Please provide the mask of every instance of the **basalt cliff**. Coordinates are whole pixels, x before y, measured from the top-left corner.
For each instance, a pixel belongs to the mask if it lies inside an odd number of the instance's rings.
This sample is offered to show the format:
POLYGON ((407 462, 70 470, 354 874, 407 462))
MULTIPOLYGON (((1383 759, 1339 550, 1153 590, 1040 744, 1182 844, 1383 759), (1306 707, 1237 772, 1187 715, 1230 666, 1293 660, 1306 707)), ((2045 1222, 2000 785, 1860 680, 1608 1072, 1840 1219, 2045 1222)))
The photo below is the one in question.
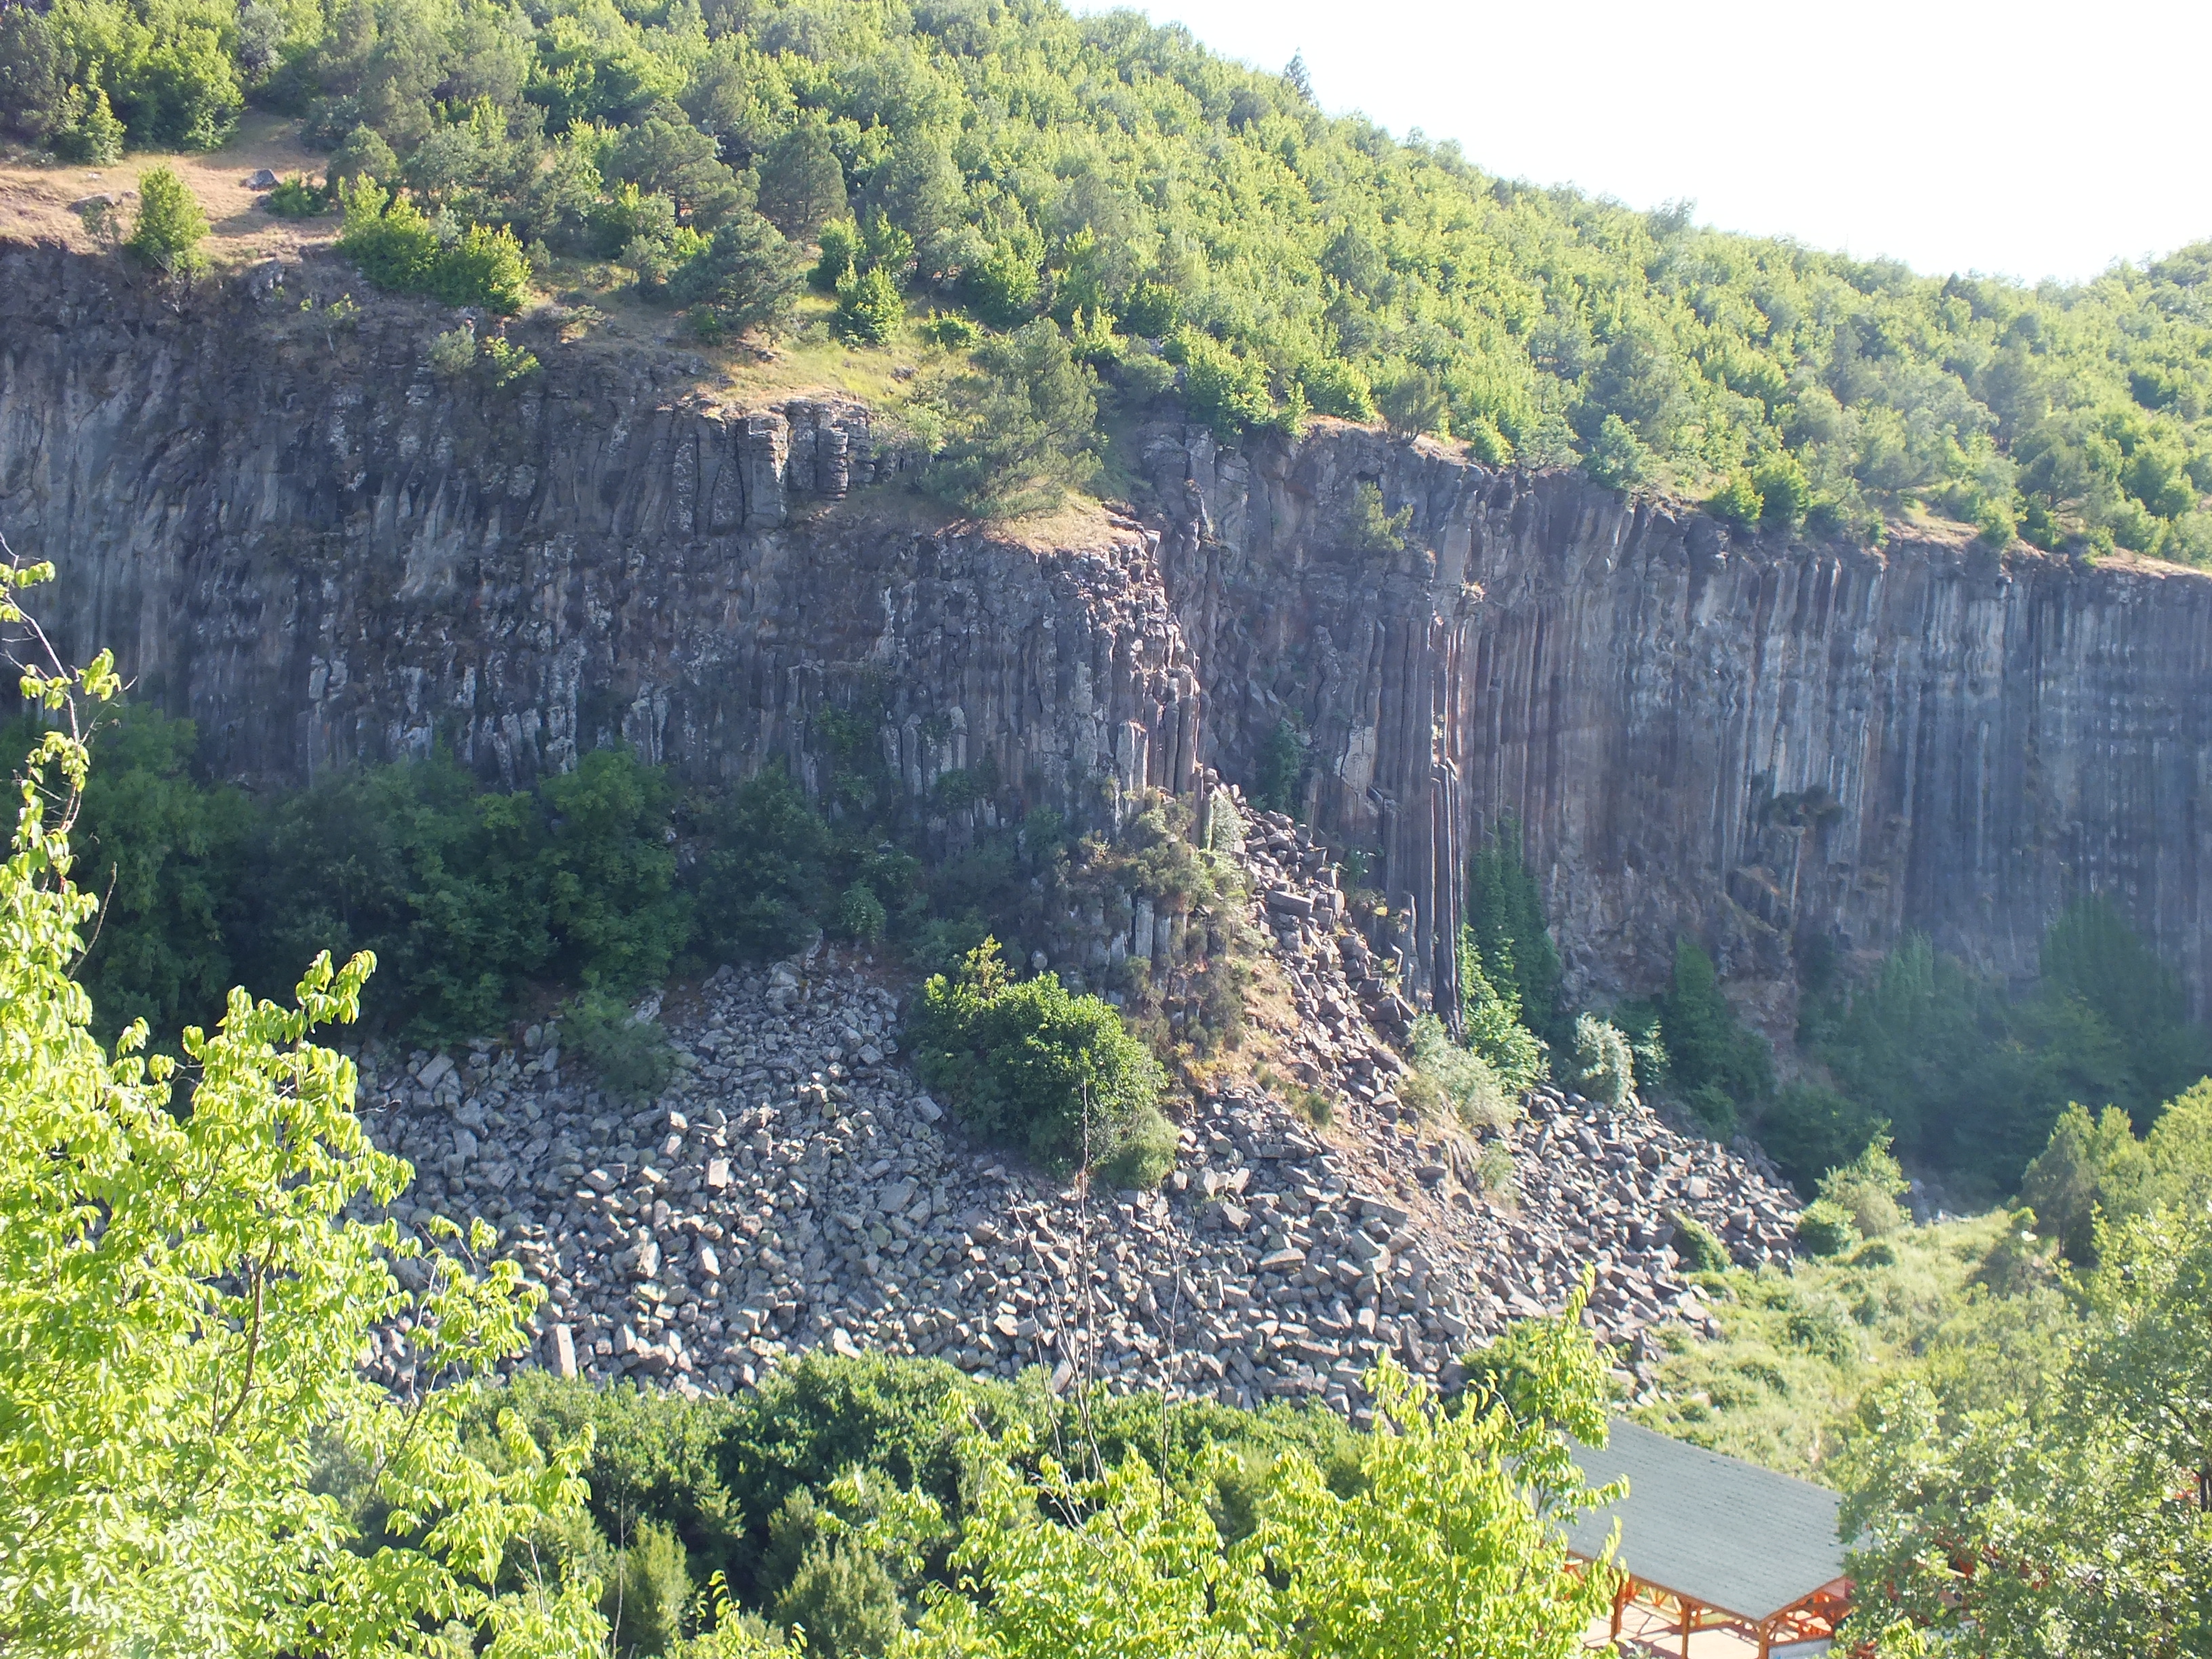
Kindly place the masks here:
POLYGON ((1332 424, 1235 448, 1176 423, 1139 434, 1131 501, 1023 538, 928 514, 900 477, 917 459, 849 399, 718 398, 681 350, 519 328, 544 367, 512 384, 434 372, 426 346, 452 319, 411 303, 330 304, 352 281, 335 267, 266 266, 174 301, 134 286, 112 264, 40 248, 0 253, 0 526, 17 556, 57 564, 44 615, 65 652, 110 645, 147 696, 200 722, 213 765, 240 777, 285 781, 441 742, 489 777, 520 781, 617 736, 691 775, 737 775, 779 757, 803 781, 818 774, 825 708, 864 715, 930 836, 952 845, 979 823, 1043 805, 1104 825, 1146 787, 1204 802, 1219 781, 1249 783, 1260 750, 1287 720, 1304 746, 1299 817, 1337 848, 1364 852, 1411 991, 1449 984, 1467 851, 1499 818, 1518 819, 1579 991, 1644 992, 1661 982, 1678 932, 1702 937, 1740 984, 1786 988, 1794 952, 1883 948, 1912 928, 1999 972, 2031 973, 2039 931, 2077 891, 2106 894, 2185 973, 2201 1010, 2212 983, 2212 828, 2202 807, 2212 745, 2212 578, 2160 566, 2083 562, 1904 531, 1878 550, 1730 530, 1695 512, 1598 488, 1574 475, 1487 470, 1437 446, 1332 424), (1361 483, 1406 520, 1397 538, 1356 527, 1361 483))

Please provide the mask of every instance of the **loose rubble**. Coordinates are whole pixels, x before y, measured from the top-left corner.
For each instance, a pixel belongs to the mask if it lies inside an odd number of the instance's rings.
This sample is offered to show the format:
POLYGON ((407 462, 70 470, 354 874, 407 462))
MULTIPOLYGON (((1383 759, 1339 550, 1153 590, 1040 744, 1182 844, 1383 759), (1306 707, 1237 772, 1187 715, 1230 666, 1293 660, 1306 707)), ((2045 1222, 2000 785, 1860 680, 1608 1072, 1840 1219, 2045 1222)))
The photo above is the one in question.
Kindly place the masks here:
MULTIPOLYGON (((1644 1384, 1654 1325, 1707 1317, 1670 1244, 1678 1216, 1695 1217, 1746 1263, 1787 1255, 1797 1206, 1786 1190, 1740 1152, 1673 1133, 1639 1105, 1613 1113, 1558 1090, 1537 1089, 1492 1150, 1454 1127, 1420 1122, 1396 1095, 1407 1065, 1377 1029, 1410 1020, 1370 946, 1346 932, 1335 870, 1282 819, 1257 815, 1243 855, 1297 1019, 1276 1051, 1307 1097, 1333 1103, 1324 1127, 1267 1090, 1237 1085, 1182 1104, 1179 1166, 1158 1193, 1086 1190, 1040 1176, 969 1140, 899 1064, 897 988, 866 959, 827 948, 763 972, 723 969, 694 993, 641 1012, 663 1019, 678 1047, 678 1078, 658 1100, 634 1109, 610 1103, 535 1026, 514 1047, 481 1041, 460 1054, 364 1055, 362 1101, 373 1135, 415 1163, 417 1181, 392 1212, 407 1225, 436 1214, 483 1216, 545 1297, 534 1360, 565 1375, 650 1379, 688 1393, 745 1389, 785 1356, 812 1348, 940 1356, 972 1372, 1047 1366, 1060 1388, 1080 1377, 1251 1404, 1314 1395, 1358 1414, 1364 1370, 1383 1352, 1448 1387, 1459 1380, 1458 1356, 1510 1319, 1556 1309, 1588 1266, 1596 1271, 1590 1320, 1644 1384)), ((392 1330, 363 1358, 371 1374, 404 1391, 418 1381, 404 1331, 392 1330)))

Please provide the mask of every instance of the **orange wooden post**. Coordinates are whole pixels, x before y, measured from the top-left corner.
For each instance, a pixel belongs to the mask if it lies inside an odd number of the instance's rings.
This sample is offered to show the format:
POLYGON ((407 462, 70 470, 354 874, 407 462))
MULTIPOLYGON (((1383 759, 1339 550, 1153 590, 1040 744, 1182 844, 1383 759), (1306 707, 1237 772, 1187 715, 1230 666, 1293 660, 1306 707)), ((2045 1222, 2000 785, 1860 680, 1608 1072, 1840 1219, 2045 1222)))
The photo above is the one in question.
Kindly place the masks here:
POLYGON ((1617 1643, 1621 1634, 1625 1610, 1632 1597, 1633 1580, 1624 1573, 1617 1588, 1613 1604, 1611 1625, 1611 1639, 1617 1643))
POLYGON ((1699 1609, 1698 1605, 1685 1598, 1681 1602, 1682 1613, 1680 1631, 1681 1638, 1681 1659, 1690 1659, 1690 1644, 1696 1617, 1699 1609))

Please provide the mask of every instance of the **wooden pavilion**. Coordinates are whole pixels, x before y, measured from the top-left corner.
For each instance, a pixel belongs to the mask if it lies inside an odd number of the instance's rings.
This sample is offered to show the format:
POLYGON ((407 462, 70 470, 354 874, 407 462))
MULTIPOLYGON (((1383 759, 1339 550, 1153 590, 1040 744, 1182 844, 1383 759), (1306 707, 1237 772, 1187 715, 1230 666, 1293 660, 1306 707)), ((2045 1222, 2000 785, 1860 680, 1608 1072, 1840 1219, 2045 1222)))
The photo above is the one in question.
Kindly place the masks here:
POLYGON ((1597 1556, 1618 1520, 1621 1534, 1615 1564, 1626 1575, 1613 1612, 1612 1635, 1617 1642, 1632 1607, 1662 1619, 1683 1659, 1692 1659, 1692 1639, 1702 1632, 1728 1632, 1722 1647, 1771 1659, 1826 1652, 1850 1605, 1838 1528, 1838 1496, 1824 1488, 1654 1432, 1624 1419, 1615 1419, 1604 1449, 1574 1445, 1574 1460, 1593 1486, 1627 1479, 1628 1497, 1583 1517, 1569 1534, 1570 1548, 1583 1559, 1597 1556))

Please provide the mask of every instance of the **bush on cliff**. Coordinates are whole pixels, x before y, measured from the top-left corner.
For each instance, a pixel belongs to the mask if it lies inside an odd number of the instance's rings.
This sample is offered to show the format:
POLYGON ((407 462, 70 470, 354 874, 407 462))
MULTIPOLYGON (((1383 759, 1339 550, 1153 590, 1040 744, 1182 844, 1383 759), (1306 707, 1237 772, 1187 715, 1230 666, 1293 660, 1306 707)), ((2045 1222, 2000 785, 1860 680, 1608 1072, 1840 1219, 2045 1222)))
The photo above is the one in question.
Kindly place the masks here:
POLYGON ((336 246, 375 285, 392 291, 427 295, 451 306, 479 306, 501 316, 519 312, 527 295, 530 265, 512 230, 472 224, 451 242, 442 241, 434 223, 412 204, 365 177, 340 187, 345 222, 336 246))
POLYGON ((208 222, 198 202, 176 173, 165 166, 150 169, 139 179, 140 204, 131 233, 123 247, 142 264, 168 275, 189 275, 202 261, 198 246, 208 234, 208 222))
POLYGON ((1086 485, 1097 472, 1096 379, 1075 357, 1057 323, 1046 317, 977 347, 972 365, 952 376, 939 395, 947 414, 948 441, 928 471, 931 490, 959 507, 988 517, 1011 517, 1056 506, 1068 489, 1086 485))
POLYGON ((968 955, 957 973, 930 977, 911 1017, 918 1069, 926 1082, 948 1095, 969 1127, 987 1138, 1021 1149, 1049 1170, 1095 1170, 1121 1186, 1155 1186, 1172 1166, 1176 1138, 1157 1108, 1165 1076, 1149 1052, 1127 1031, 1115 1009, 1096 996, 1072 994, 1048 972, 1023 981, 1012 978, 993 939, 968 955))

